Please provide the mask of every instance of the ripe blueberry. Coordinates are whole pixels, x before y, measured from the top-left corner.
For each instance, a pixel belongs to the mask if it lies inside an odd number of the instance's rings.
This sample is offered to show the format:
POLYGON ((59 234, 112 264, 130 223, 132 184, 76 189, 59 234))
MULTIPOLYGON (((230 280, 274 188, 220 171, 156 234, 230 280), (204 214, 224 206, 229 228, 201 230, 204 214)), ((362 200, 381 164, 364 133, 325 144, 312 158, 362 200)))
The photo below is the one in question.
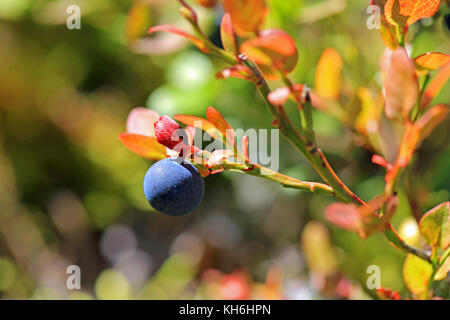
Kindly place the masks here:
POLYGON ((182 216, 194 210, 199 206, 204 194, 204 181, 197 169, 190 163, 186 161, 179 163, 182 159, 171 158, 167 158, 157 162, 149 168, 144 179, 144 192, 147 199, 153 208, 168 215, 177 216, 182 216))

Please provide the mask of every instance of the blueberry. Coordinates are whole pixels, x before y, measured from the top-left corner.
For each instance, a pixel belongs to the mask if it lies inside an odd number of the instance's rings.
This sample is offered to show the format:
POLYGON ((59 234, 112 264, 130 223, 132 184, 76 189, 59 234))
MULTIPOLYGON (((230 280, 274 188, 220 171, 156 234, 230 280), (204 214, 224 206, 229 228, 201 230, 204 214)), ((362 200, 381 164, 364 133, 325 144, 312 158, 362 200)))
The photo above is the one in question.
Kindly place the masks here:
POLYGON ((145 176, 144 181, 144 192, 147 199, 153 208, 163 213, 173 216, 181 216, 193 211, 198 207, 202 200, 204 193, 204 181, 197 169, 190 163, 186 161, 179 163, 182 160, 174 158, 167 158, 157 162, 150 167, 145 176))

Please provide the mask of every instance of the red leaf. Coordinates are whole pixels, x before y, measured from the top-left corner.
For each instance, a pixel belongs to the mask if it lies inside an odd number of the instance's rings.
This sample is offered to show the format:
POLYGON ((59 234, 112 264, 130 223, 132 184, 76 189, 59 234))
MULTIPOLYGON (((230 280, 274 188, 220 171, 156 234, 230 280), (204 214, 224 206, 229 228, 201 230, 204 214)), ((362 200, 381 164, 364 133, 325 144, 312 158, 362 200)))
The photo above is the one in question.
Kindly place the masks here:
POLYGON ((154 160, 158 160, 162 159, 166 157, 166 148, 157 142, 156 138, 137 134, 121 133, 119 138, 126 147, 135 153, 143 157, 148 158, 154 160))
POLYGON ((222 43, 225 50, 233 54, 237 55, 238 53, 238 49, 231 18, 229 14, 230 13, 225 13, 222 19, 220 30, 221 38, 222 43))
POLYGON ((417 77, 413 63, 404 48, 395 49, 390 56, 390 64, 387 70, 386 78, 384 81, 386 103, 385 112, 389 119, 407 119, 410 111, 417 101, 419 91, 417 77))
POLYGON ((200 39, 194 36, 189 34, 182 30, 174 26, 170 25, 160 25, 149 28, 148 31, 149 34, 160 31, 172 33, 186 38, 192 42, 195 45, 203 52, 205 53, 209 53, 209 49, 206 46, 204 42, 200 39))
POLYGON ((294 40, 284 31, 277 29, 267 29, 260 32, 258 37, 245 41, 240 48, 240 52, 247 54, 249 58, 253 60, 261 69, 264 74, 270 79, 275 79, 279 78, 279 72, 282 72, 286 74, 294 70, 298 61, 298 52, 294 40))
POLYGON ((385 288, 381 288, 377 289, 377 294, 381 299, 386 300, 401 300, 401 296, 400 295, 397 291, 393 291, 389 289, 385 288))
POLYGON ((338 226, 344 229, 352 231, 359 231, 362 227, 362 223, 358 209, 356 205, 351 204, 337 203, 333 203, 326 208, 325 215, 326 219, 338 226))
POLYGON ((267 12, 266 1, 264 0, 224 0, 223 4, 225 11, 229 13, 233 22, 234 27, 236 32, 239 36, 244 37, 251 35, 258 31, 261 27, 264 21, 267 12))

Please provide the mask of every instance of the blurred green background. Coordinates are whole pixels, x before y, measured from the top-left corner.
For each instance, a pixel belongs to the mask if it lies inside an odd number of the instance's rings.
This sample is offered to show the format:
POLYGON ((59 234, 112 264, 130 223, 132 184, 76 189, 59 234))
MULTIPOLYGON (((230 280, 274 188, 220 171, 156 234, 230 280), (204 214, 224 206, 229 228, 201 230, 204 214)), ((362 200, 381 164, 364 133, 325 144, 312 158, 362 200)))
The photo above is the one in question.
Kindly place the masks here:
MULTIPOLYGON (((269 128, 271 119, 252 84, 238 79, 216 80, 213 75, 224 65, 219 61, 204 55, 182 39, 171 36, 136 40, 145 28, 155 24, 171 23, 190 29, 178 14, 178 3, 174 0, 133 1, 129 0, 0 0, 0 297, 5 299, 30 298, 44 299, 115 298, 171 299, 190 298, 283 298, 287 299, 372 298, 375 293, 366 287, 369 265, 381 266, 381 285, 406 293, 401 273, 404 254, 394 249, 379 234, 363 241, 355 234, 336 229, 323 220, 323 211, 332 199, 283 188, 272 182, 233 173, 223 173, 206 178, 206 197, 197 212, 184 217, 169 217, 153 211, 147 203, 142 190, 143 176, 151 163, 133 154, 120 143, 117 135, 124 131, 127 114, 134 107, 147 106, 163 114, 173 115, 179 113, 203 116, 208 105, 219 109, 235 128, 269 128), (68 30, 66 9, 71 3, 81 6, 81 30, 68 30), (66 268, 73 263, 81 267, 81 290, 68 290, 66 268)), ((332 46, 343 56, 345 80, 349 90, 379 82, 379 59, 384 47, 378 32, 367 28, 366 1, 271 0, 266 27, 284 28, 296 41, 300 56, 299 64, 291 77, 295 81, 313 86, 316 63, 324 49, 332 46)), ((315 127, 322 147, 341 176, 365 201, 382 192, 384 187, 384 170, 370 163, 371 152, 354 145, 353 134, 332 117, 316 112, 315 127)), ((450 182, 448 123, 436 130, 421 149, 413 167, 422 212, 449 198, 450 182)), ((410 32, 412 57, 428 51, 449 52, 449 9, 444 3, 437 15, 414 25, 410 32)), ((280 171, 303 180, 319 180, 303 158, 282 139, 280 171)), ((417 227, 406 198, 400 189, 401 204, 393 222, 408 241, 417 241, 417 227)), ((216 44, 220 38, 218 26, 222 13, 221 8, 207 9, 196 6, 205 29, 216 44)), ((448 84, 436 100, 450 101, 450 88, 448 84)))

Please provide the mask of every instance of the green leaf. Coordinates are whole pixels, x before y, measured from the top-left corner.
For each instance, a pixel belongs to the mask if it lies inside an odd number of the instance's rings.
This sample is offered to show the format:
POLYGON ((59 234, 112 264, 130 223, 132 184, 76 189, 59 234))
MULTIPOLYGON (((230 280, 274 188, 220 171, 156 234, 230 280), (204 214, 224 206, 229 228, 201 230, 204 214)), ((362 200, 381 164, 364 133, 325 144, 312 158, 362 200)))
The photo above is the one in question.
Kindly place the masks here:
POLYGON ((433 269, 431 264, 416 256, 412 254, 408 254, 405 260, 403 268, 403 275, 405 283, 409 290, 416 295, 424 292, 433 273, 433 269))
POLYGON ((434 247, 438 247, 444 250, 449 247, 450 239, 450 200, 435 207, 427 212, 422 218, 419 224, 419 228, 422 234, 429 244, 434 247))

